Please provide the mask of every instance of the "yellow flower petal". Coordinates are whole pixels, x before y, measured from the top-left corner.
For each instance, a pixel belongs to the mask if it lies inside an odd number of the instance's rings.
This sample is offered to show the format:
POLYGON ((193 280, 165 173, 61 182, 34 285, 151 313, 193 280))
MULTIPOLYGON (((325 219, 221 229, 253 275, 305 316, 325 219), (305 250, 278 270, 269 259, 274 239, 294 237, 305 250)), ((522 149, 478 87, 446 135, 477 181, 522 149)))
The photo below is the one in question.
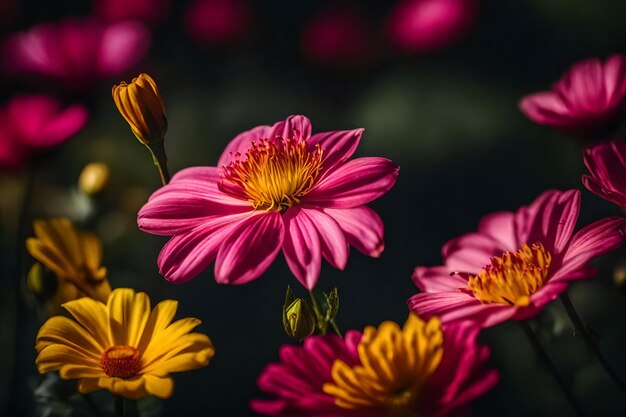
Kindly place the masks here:
POLYGON ((108 334, 108 318, 106 306, 102 303, 89 298, 83 298, 65 303, 63 306, 78 322, 83 327, 89 330, 92 335, 99 345, 105 347, 109 347, 113 345, 112 341, 108 334))
POLYGON ((80 352, 68 346, 57 344, 44 347, 40 352, 36 359, 36 363, 40 373, 61 369, 67 365, 81 365, 87 367, 100 369, 99 361, 84 355, 80 352))
POLYGON ((158 334, 168 326, 170 325, 176 313, 178 306, 178 302, 173 300, 164 300, 156 305, 152 311, 144 329, 144 331, 137 348, 140 352, 144 353, 155 335, 158 334))
POLYGON ((174 387, 173 380, 170 376, 162 378, 152 375, 144 375, 146 391, 155 396, 159 398, 164 399, 171 397, 174 387))
POLYGON ((97 368, 90 366, 68 364, 63 366, 60 370, 60 377, 64 379, 72 379, 89 377, 93 378, 102 377, 107 377, 100 367, 97 368))
POLYGON ((107 304, 107 308, 109 316, 109 333, 114 345, 127 345, 137 347, 145 326, 150 314, 150 301, 146 293, 136 293, 131 289, 122 288, 115 291, 110 296, 107 304))
POLYGON ((78 323, 66 317, 60 316, 56 316, 49 319, 46 325, 41 328, 37 335, 36 350, 40 351, 46 346, 53 344, 59 344, 68 346, 78 351, 84 355, 99 360, 101 353, 106 347, 97 342, 91 334, 78 323))
POLYGON ((209 361, 215 353, 212 342, 206 335, 198 333, 190 333, 180 338, 178 342, 165 345, 157 345, 152 351, 155 356, 150 356, 144 355, 144 361, 142 373, 150 373, 160 376, 164 376, 173 372, 180 372, 199 368, 208 365, 209 361))
POLYGON ((140 375, 127 379, 107 377, 100 378, 98 382, 99 387, 109 390, 112 394, 120 395, 126 398, 134 400, 150 395, 145 386, 145 378, 140 375))

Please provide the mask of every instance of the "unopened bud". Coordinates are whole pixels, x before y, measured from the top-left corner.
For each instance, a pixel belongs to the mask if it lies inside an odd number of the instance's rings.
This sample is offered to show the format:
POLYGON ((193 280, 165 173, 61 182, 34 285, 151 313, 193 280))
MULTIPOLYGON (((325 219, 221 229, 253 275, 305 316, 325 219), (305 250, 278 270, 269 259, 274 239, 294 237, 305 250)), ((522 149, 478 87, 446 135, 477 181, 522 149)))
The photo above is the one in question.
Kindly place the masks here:
POLYGON ((57 289, 57 280, 53 273, 45 268, 42 264, 36 262, 31 267, 27 275, 27 289, 34 295, 36 299, 42 302, 52 297, 57 289))
POLYGON ((291 337, 297 340, 301 340, 309 336, 314 332, 316 324, 315 314, 306 301, 300 298, 296 298, 292 303, 283 310, 283 320, 286 333, 291 337))
POLYGON ((615 268, 613 272, 613 281, 616 287, 623 292, 626 292, 626 262, 622 261, 615 268))
POLYGON ((96 195, 102 192, 108 183, 110 175, 110 171, 108 167, 105 163, 97 162, 93 162, 86 165, 82 170, 79 176, 79 189, 86 194, 90 196, 96 195))

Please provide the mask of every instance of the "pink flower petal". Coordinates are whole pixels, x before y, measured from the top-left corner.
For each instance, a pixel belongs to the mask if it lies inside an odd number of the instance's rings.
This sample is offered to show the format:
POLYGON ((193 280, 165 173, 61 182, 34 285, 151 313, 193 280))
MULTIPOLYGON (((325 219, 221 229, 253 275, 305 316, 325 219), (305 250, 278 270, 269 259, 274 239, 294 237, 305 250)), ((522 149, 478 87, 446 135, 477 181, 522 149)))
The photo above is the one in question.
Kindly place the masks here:
POLYGON ((500 212, 492 213, 483 217, 480 221, 477 230, 478 232, 489 236, 495 240, 501 248, 507 251, 513 252, 519 249, 520 245, 516 238, 515 231, 515 218, 514 213, 506 211, 500 212))
POLYGON ((495 240, 488 236, 477 233, 469 233, 448 242, 442 247, 442 254, 449 271, 463 273, 476 274, 485 266, 490 263, 491 257, 500 256, 506 249, 500 246, 495 240))
POLYGON ((195 277, 208 267, 215 258, 221 245, 227 237, 232 235, 231 231, 239 224, 244 223, 249 214, 238 214, 227 216, 223 216, 204 223, 198 227, 185 233, 179 234, 171 238, 163 248, 160 253, 158 260, 159 269, 161 274, 172 283, 181 284, 195 277))
POLYGON ((215 275, 217 283, 243 284, 259 277, 273 262, 283 242, 284 232, 283 220, 278 212, 261 212, 246 219, 233 228, 225 238, 217 256, 215 267, 215 275))
POLYGON ((339 166, 314 186, 312 190, 305 197, 303 203, 307 205, 311 205, 328 208, 354 208, 368 203, 384 195, 392 188, 396 181, 399 169, 393 162, 385 158, 371 157, 364 157, 351 160, 339 166))
POLYGON ((437 266, 433 267, 415 267, 412 277, 414 284, 423 291, 430 293, 455 291, 457 290, 467 288, 468 284, 467 280, 457 274, 453 275, 450 274, 450 269, 445 266, 437 266))
POLYGON ((324 212, 331 216, 339 225, 347 238, 348 243, 364 254, 373 257, 379 257, 384 249, 384 240, 383 242, 384 228, 383 223, 378 214, 368 207, 363 206, 347 209, 337 209, 325 208, 324 212))
POLYGON ((562 280, 568 280, 568 275, 582 268, 593 258, 605 254, 618 248, 623 243, 624 235, 624 229, 626 226, 626 219, 619 217, 612 217, 597 221, 585 227, 577 232, 572 239, 570 244, 564 255, 560 267, 551 278, 551 282, 556 282, 562 280))
POLYGON ((321 252, 324 258, 334 267, 343 270, 346 266, 348 261, 349 251, 349 247, 344 234, 338 223, 333 218, 333 217, 318 209, 306 208, 301 210, 307 215, 318 232, 321 248, 321 252))
POLYGON ((604 74, 606 101, 608 106, 618 106, 626 94, 626 58, 620 54, 616 54, 611 56, 606 60, 604 68, 604 74))
POLYGON ((321 266, 321 246, 317 231, 314 224, 302 209, 298 208, 290 208, 283 216, 285 227, 285 237, 283 245, 283 252, 288 265, 290 269, 295 276, 307 289, 312 290, 315 286, 319 277, 321 266))
POLYGON ((330 172, 336 165, 344 162, 352 156, 358 147, 364 129, 349 130, 324 132, 313 135, 308 141, 308 147, 312 152, 318 144, 323 149, 323 161, 322 159, 323 172, 319 175, 323 176, 325 172, 330 172))
POLYGON ((551 190, 543 193, 525 210, 521 210, 516 219, 518 230, 519 241, 530 244, 538 242, 542 243, 547 250, 554 255, 559 255, 568 243, 573 232, 578 216, 580 208, 580 192, 576 190, 563 191, 551 190))
MULTIPOLYGON (((184 179, 180 176, 154 193, 149 200, 140 210, 138 214, 137 224, 140 229, 149 233, 168 236, 182 233, 206 223, 210 223, 221 216, 252 212, 252 207, 247 201, 239 200, 224 194, 217 188, 216 184, 209 181, 202 182, 196 180, 184 179)), ((206 175, 209 171, 203 171, 206 175)), ((192 174, 189 172, 182 175, 192 174)))
POLYGON ((435 316, 439 316, 443 323, 452 322, 462 320, 470 320, 485 328, 490 327, 510 319, 516 313, 516 307, 508 306, 500 304, 483 304, 471 295, 467 293, 459 291, 428 293, 420 293, 411 297, 408 302, 409 309, 419 315, 428 318, 435 316))
POLYGON ((112 24, 105 29, 103 33, 98 58, 99 70, 102 76, 109 76, 118 75, 137 64, 149 50, 151 39, 150 30, 144 25, 135 21, 127 21, 118 23, 112 24))
POLYGON ((67 109, 59 114, 44 127, 41 132, 41 136, 36 143, 29 143, 30 146, 37 147, 49 147, 58 145, 74 135, 83 128, 87 121, 88 115, 86 107, 78 104, 67 109))
POLYGON ((292 139, 308 141, 311 135, 311 123, 307 117, 300 115, 296 115, 294 116, 290 116, 284 121, 278 122, 272 126, 269 134, 271 138, 278 137, 286 139, 292 139))

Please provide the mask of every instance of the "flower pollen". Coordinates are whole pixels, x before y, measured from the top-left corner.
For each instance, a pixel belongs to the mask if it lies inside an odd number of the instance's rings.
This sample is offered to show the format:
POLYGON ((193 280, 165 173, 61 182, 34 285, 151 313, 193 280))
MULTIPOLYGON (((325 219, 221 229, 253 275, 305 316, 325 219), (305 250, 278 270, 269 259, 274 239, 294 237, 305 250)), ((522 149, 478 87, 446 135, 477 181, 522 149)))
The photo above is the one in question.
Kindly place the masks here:
POLYGON ((475 276, 469 276, 468 287, 479 300, 484 303, 497 303, 524 307, 529 305, 531 295, 535 293, 543 284, 548 274, 552 258, 550 254, 541 243, 535 243, 530 246, 525 244, 516 253, 504 252, 502 256, 492 258, 491 263, 486 266, 475 276))
POLYGON ((358 348, 359 357, 361 364, 351 367, 339 358, 335 361, 332 368, 332 376, 333 382, 324 384, 323 389, 325 393, 335 397, 335 404, 339 407, 352 410, 383 409, 386 415, 392 417, 417 417, 424 385, 437 369, 443 356, 443 336, 440 320, 435 317, 426 322, 411 313, 402 329, 395 322, 384 322, 377 329, 371 326, 366 328, 358 348))
POLYGON ((273 139, 263 139, 258 142, 254 142, 245 154, 246 158, 240 161, 239 154, 235 154, 236 159, 227 166, 223 167, 223 180, 230 182, 239 188, 257 210, 282 211, 294 205, 300 204, 302 197, 307 194, 314 184, 322 168, 322 149, 318 144, 314 150, 307 149, 307 141, 277 137, 273 139))
POLYGON ((136 348, 126 345, 115 345, 106 350, 102 355, 100 361, 100 366, 107 376, 126 379, 135 376, 141 369, 141 358, 139 353, 136 348))

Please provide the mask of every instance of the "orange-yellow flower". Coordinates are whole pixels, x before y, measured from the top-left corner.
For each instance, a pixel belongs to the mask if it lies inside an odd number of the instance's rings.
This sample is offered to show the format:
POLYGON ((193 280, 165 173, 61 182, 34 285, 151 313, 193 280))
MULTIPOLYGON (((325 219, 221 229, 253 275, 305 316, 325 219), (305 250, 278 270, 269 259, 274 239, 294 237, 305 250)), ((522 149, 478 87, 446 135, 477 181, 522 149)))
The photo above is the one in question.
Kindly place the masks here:
POLYGON ((151 395, 161 398, 169 398, 173 392, 173 380, 170 373, 197 369, 207 365, 214 354, 214 348, 209 338, 205 334, 190 332, 202 322, 195 318, 183 318, 172 323, 178 304, 176 300, 163 300, 152 309, 147 294, 126 288, 118 288, 112 292, 106 304, 86 297, 65 303, 63 306, 76 320, 62 316, 51 317, 41 328, 37 336, 36 349, 39 353, 36 362, 40 373, 58 371, 62 379, 78 379, 79 392, 87 393, 102 389, 129 399, 136 399, 151 395))
POLYGON ((27 238, 26 243, 27 250, 33 257, 56 275, 58 282, 56 298, 57 306, 64 302, 80 297, 85 296, 101 301, 106 302, 111 291, 111 287, 107 278, 107 269, 101 265, 102 257, 102 245, 97 236, 90 232, 77 231, 68 218, 56 218, 48 220, 35 220, 34 225, 35 237, 27 238))

